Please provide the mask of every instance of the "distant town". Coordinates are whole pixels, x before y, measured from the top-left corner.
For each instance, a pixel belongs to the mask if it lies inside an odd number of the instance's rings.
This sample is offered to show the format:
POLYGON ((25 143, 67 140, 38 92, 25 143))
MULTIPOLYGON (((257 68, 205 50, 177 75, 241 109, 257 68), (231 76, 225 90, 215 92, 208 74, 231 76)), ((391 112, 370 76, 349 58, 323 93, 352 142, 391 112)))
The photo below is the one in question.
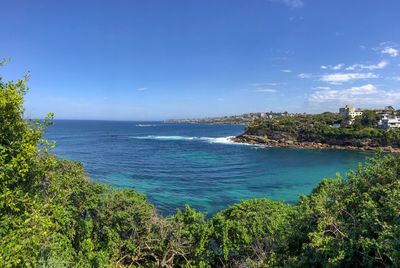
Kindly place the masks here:
MULTIPOLYGON (((382 109, 368 109, 356 108, 350 105, 346 105, 345 107, 339 109, 339 113, 348 125, 352 125, 358 117, 362 117, 365 112, 375 112, 379 119, 378 127, 384 129, 400 129, 400 111, 391 106, 387 106, 382 109)), ((202 118, 182 119, 176 119, 166 120, 167 123, 198 123, 221 124, 245 124, 262 119, 272 119, 284 116, 292 116, 303 115, 300 113, 278 112, 269 111, 271 112, 263 112, 247 113, 240 115, 202 118)), ((337 124, 332 127, 343 127, 343 124, 337 124)))
POLYGON ((301 115, 297 113, 279 112, 275 112, 269 111, 271 112, 263 112, 247 113, 240 115, 229 116, 213 117, 202 118, 184 119, 172 119, 164 121, 170 123, 200 123, 221 124, 244 124, 252 122, 260 119, 271 118, 275 118, 283 116, 288 116, 301 115))

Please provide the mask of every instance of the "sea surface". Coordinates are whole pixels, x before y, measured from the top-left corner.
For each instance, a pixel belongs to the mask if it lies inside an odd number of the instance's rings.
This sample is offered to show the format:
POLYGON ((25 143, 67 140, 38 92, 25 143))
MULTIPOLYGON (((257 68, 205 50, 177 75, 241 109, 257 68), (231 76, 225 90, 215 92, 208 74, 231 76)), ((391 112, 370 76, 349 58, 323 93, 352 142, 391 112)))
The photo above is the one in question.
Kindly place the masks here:
POLYGON ((322 178, 333 177, 339 172, 344 175, 347 169, 356 168, 370 154, 361 152, 332 150, 311 150, 301 149, 267 148, 234 143, 226 138, 243 133, 244 126, 240 125, 176 124, 157 122, 78 121, 70 120, 59 120, 46 131, 46 138, 56 142, 55 153, 62 158, 81 161, 93 180, 113 185, 117 187, 129 187, 145 194, 161 214, 168 215, 187 204, 210 215, 242 200, 263 197, 295 203, 300 194, 308 194, 322 178))

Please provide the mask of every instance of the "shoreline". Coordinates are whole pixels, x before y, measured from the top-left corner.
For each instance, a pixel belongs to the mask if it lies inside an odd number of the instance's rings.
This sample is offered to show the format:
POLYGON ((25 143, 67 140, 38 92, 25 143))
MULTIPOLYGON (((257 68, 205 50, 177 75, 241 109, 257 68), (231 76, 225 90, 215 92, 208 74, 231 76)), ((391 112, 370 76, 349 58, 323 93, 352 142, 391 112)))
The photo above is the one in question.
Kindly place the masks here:
POLYGON ((391 153, 400 153, 400 148, 394 148, 390 146, 381 147, 363 146, 362 147, 352 146, 332 145, 324 143, 310 142, 301 142, 289 140, 281 141, 269 139, 265 137, 253 135, 242 134, 238 136, 230 138, 229 139, 234 142, 247 144, 254 145, 258 145, 268 147, 282 148, 305 149, 329 149, 355 151, 375 152, 380 151, 391 153))
POLYGON ((241 125, 246 126, 246 125, 248 122, 213 122, 198 122, 192 121, 188 122, 172 121, 163 121, 164 124, 196 124, 213 125, 241 125))

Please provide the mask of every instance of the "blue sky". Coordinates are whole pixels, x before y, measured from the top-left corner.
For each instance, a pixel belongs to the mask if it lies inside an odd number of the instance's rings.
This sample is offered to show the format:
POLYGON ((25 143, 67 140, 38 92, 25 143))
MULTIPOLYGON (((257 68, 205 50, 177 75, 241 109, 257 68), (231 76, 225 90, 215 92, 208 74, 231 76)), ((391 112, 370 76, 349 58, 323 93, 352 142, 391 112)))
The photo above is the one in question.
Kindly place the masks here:
POLYGON ((0 57, 10 57, 11 61, 0 72, 4 79, 17 79, 29 71, 31 75, 26 103, 27 115, 33 118, 43 117, 50 110, 60 119, 155 120, 173 118, 229 115, 260 111, 319 112, 336 110, 345 103, 363 107, 380 107, 391 104, 400 109, 400 0, 218 0, 98 1, 42 1, 0 0, 2 15, 0 42, 0 57))

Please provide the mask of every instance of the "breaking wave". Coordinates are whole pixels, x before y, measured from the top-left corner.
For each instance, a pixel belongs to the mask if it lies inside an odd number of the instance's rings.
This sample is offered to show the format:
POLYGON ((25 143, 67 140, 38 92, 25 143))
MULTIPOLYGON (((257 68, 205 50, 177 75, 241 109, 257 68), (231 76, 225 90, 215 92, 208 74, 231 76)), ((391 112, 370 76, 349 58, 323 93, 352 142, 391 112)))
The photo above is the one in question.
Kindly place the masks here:
POLYGON ((176 141, 182 140, 183 141, 202 141, 211 143, 228 144, 244 144, 242 143, 238 143, 231 140, 232 137, 233 139, 233 136, 223 137, 200 137, 180 136, 163 136, 150 135, 146 136, 137 136, 131 137, 135 139, 155 140, 176 141))
POLYGON ((154 127, 158 125, 153 124, 138 124, 135 126, 140 127, 154 127))

